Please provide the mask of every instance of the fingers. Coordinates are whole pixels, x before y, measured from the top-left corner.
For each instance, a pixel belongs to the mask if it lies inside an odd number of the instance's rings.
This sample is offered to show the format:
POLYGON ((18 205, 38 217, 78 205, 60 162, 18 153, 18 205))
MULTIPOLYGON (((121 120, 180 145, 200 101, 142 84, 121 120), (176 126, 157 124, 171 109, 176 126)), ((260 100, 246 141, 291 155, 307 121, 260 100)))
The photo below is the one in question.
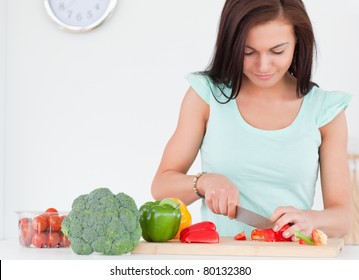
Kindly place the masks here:
POLYGON ((221 189, 215 189, 217 190, 212 190, 210 194, 208 196, 206 193, 206 202, 208 206, 214 213, 218 214, 227 215, 228 211, 227 202, 228 201, 227 196, 225 190, 221 189))
POLYGON ((278 207, 273 213, 273 214, 270 219, 273 221, 275 221, 275 225, 273 229, 276 231, 280 230, 283 226, 287 224, 291 224, 295 222, 293 213, 296 213, 294 212, 298 210, 293 207, 278 207))
POLYGON ((227 214, 230 219, 234 219, 236 215, 237 207, 238 204, 239 206, 239 201, 238 199, 235 203, 234 201, 228 203, 228 212, 227 214))
POLYGON ((275 221, 275 225, 273 228, 274 231, 278 231, 284 226, 288 224, 291 226, 283 232, 283 236, 287 238, 292 236, 293 241, 298 240, 294 236, 295 231, 300 231, 306 235, 310 235, 313 229, 313 226, 311 222, 310 215, 308 215, 308 211, 299 210, 293 207, 287 206, 279 207, 274 211, 272 217, 271 215, 271 220, 275 221))
POLYGON ((278 221, 278 219, 288 212, 292 212, 296 210, 294 207, 288 206, 283 206, 275 209, 270 219, 273 221, 278 221))
POLYGON ((234 191, 230 190, 230 191, 223 189, 216 189, 218 190, 213 190, 210 194, 206 193, 206 203, 210 210, 215 213, 227 216, 231 219, 235 217, 236 213, 236 207, 239 203, 239 195, 237 190, 234 191))

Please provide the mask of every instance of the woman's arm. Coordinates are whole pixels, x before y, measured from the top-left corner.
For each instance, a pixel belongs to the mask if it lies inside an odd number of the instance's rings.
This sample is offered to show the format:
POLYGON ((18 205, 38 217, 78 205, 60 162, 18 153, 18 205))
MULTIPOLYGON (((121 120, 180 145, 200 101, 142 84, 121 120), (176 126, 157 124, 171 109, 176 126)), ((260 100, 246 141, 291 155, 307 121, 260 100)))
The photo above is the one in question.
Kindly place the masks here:
MULTIPOLYGON (((166 146, 161 162, 152 184, 152 194, 155 199, 158 200, 168 197, 176 197, 182 200, 185 204, 189 205, 199 198, 193 190, 192 183, 195 176, 186 174, 193 163, 199 151, 206 129, 207 122, 209 117, 209 105, 204 102, 191 87, 185 96, 181 107, 179 119, 177 127, 173 135, 166 146)), ((197 182, 197 188, 200 194, 205 195, 206 203, 210 210, 218 214, 226 215, 230 218, 234 218, 236 210, 236 206, 239 202, 239 192, 237 187, 227 178, 220 174, 208 173, 201 176, 197 182)))
POLYGON ((280 207, 275 210, 271 219, 275 221, 278 229, 288 223, 293 223, 293 226, 287 230, 288 236, 292 236, 297 229, 308 235, 310 234, 313 229, 320 229, 326 233, 329 237, 337 237, 345 235, 350 230, 351 220, 351 192, 347 150, 347 126, 344 112, 341 112, 338 116, 329 123, 320 128, 322 139, 322 143, 319 151, 320 155, 320 170, 324 210, 319 211, 311 210, 302 211, 292 207, 280 207))
POLYGON ((315 222, 316 226, 331 236, 341 236, 345 234, 349 231, 351 223, 351 193, 350 176, 348 160, 347 145, 347 125, 344 112, 341 112, 334 120, 320 129, 322 137, 322 144, 320 148, 320 160, 321 180, 324 208, 323 213, 316 216, 315 222))
POLYGON ((151 189, 153 197, 158 200, 168 197, 176 197, 180 199, 188 205, 194 202, 198 197, 192 189, 192 183, 194 176, 185 175, 193 163, 199 151, 202 140, 206 130, 206 126, 209 115, 209 105, 205 103, 199 95, 190 87, 183 100, 180 111, 177 127, 174 133, 166 146, 158 169, 153 180, 151 189))

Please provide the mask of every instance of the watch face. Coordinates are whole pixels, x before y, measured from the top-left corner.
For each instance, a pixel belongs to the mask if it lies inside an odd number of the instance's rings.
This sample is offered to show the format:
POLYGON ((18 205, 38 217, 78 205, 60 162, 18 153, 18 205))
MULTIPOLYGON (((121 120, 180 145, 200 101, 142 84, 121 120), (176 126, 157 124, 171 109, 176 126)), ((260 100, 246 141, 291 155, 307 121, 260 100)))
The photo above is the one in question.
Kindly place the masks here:
POLYGON ((101 24, 109 15, 117 3, 117 0, 45 0, 45 6, 48 13, 54 21, 64 28, 69 30, 76 31, 86 31, 94 28, 101 24))

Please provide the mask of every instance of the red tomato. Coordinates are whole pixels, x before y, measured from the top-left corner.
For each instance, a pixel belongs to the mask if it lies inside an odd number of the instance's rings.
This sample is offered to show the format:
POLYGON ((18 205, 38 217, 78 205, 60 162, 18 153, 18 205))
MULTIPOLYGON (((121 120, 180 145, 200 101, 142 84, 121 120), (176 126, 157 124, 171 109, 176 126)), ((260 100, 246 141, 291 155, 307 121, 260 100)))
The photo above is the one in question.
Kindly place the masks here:
POLYGON ((61 216, 60 217, 62 221, 66 218, 66 215, 63 215, 61 216))
POLYGON ((245 234, 243 230, 242 232, 241 232, 236 235, 235 235, 234 239, 237 240, 246 240, 247 239, 245 234))
POLYGON ((34 232, 30 226, 30 228, 26 228, 26 227, 22 229, 19 237, 19 241, 21 245, 26 247, 30 247, 34 233, 34 232))
POLYGON ((67 237, 68 236, 66 236, 61 232, 59 233, 60 239, 60 247, 70 247, 71 244, 67 237))
POLYGON ((22 246, 28 247, 31 245, 33 233, 34 233, 32 227, 32 222, 30 218, 21 218, 18 223, 19 231, 20 232, 19 237, 19 241, 22 246))
POLYGON ((18 223, 19 229, 28 228, 29 226, 30 223, 31 225, 31 219, 29 218, 21 218, 18 223))
POLYGON ((45 212, 45 213, 49 213, 50 215, 53 214, 58 215, 58 213, 57 209, 53 208, 48 208, 45 212))
POLYGON ((61 218, 57 215, 51 215, 49 218, 49 231, 52 232, 56 232, 60 231, 62 222, 61 218))
POLYGON ((54 208, 48 208, 44 213, 39 216, 41 216, 45 217, 47 221, 49 227, 49 220, 50 216, 56 215, 57 217, 58 215, 58 211, 54 208))
POLYGON ((42 215, 35 217, 32 221, 32 226, 33 230, 34 230, 39 233, 45 231, 48 227, 48 222, 46 218, 43 216, 42 215))
POLYGON ((59 245, 60 241, 60 237, 58 232, 49 232, 48 235, 48 246, 52 248, 60 246, 59 245))
POLYGON ((41 232, 39 233, 35 233, 32 238, 32 243, 35 247, 40 248, 46 247, 47 246, 48 238, 47 234, 45 232, 41 232))

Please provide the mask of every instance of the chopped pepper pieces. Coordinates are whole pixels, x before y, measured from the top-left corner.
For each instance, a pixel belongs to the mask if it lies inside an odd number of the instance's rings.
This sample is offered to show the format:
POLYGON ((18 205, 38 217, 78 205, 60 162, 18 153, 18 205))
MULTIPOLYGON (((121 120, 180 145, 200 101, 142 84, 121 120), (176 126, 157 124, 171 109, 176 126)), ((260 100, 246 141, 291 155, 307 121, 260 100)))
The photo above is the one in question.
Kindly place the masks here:
POLYGON ((298 231, 297 230, 294 234, 294 236, 298 238, 299 240, 299 244, 301 244, 314 245, 314 241, 312 237, 305 236, 302 232, 298 231))
POLYGON ((213 222, 209 221, 204 221, 202 222, 196 223, 189 226, 183 229, 180 233, 180 238, 185 234, 190 231, 201 230, 207 229, 210 230, 216 231, 216 226, 213 222))
POLYGON ((326 234, 323 231, 316 229, 312 231, 312 237, 314 241, 315 245, 320 246, 325 245, 327 244, 327 240, 328 238, 326 234))
POLYGON ((287 238, 283 236, 283 232, 289 228, 289 225, 285 225, 277 232, 275 232, 272 228, 264 229, 254 229, 251 233, 251 239, 257 241, 275 242, 290 241, 291 241, 291 238, 289 237, 287 238))
POLYGON ((186 233, 181 237, 180 241, 183 243, 218 243, 219 241, 219 235, 217 231, 207 229, 203 229, 203 230, 190 231, 186 233))
POLYGON ((234 239, 237 240, 246 240, 247 239, 245 234, 243 230, 242 232, 241 232, 234 236, 234 239))
POLYGON ((303 232, 297 231, 294 233, 295 237, 299 238, 299 242, 300 244, 315 245, 319 246, 326 245, 328 237, 327 236, 323 231, 316 229, 314 231, 313 229, 311 236, 307 236, 302 233, 303 232))
POLYGON ((217 231, 216 232, 216 227, 214 223, 209 221, 203 221, 205 222, 200 222, 192 225, 183 229, 180 234, 180 241, 183 243, 218 243, 219 241, 219 235, 217 231))

